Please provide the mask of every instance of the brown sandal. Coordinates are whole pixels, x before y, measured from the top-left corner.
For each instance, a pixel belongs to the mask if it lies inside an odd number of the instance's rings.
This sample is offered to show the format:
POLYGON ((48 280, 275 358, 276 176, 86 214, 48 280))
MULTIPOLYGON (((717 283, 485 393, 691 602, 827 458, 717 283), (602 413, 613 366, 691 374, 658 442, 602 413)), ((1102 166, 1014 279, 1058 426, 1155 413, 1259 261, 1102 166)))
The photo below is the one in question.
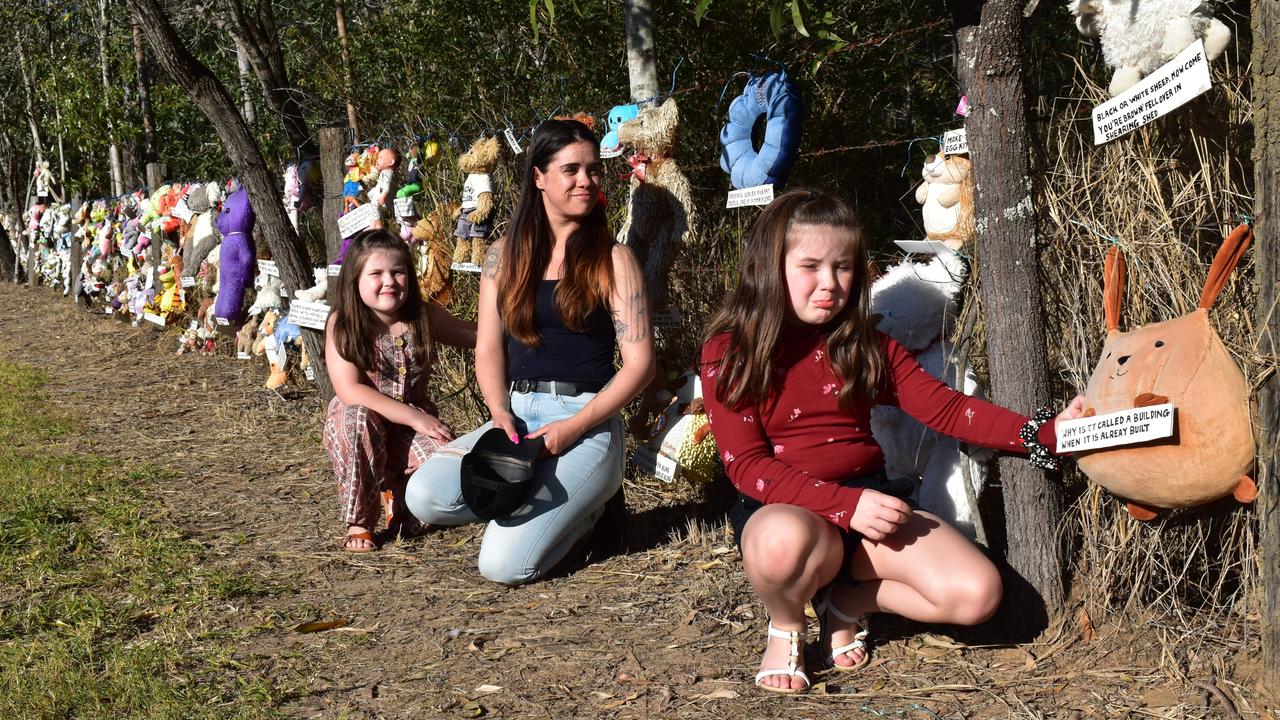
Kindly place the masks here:
POLYGON ((344 537, 340 546, 343 551, 351 553, 362 553, 371 552, 377 550, 378 546, 372 534, 366 530, 348 532, 344 537), (372 546, 354 546, 349 543, 353 540, 363 540, 369 542, 372 546))

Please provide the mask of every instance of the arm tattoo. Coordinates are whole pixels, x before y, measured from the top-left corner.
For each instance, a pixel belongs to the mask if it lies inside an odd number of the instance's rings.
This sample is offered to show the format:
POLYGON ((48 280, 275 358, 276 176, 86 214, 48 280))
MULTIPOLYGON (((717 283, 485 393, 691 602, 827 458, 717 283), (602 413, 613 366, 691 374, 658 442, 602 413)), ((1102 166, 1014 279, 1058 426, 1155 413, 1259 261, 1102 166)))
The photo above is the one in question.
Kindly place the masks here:
POLYGON ((500 253, 495 247, 491 246, 486 254, 483 262, 482 271, 486 277, 492 280, 496 279, 500 261, 500 253))
POLYGON ((649 330, 645 305, 645 296, 643 292, 635 292, 625 300, 621 312, 615 312, 613 319, 616 336, 619 342, 640 342, 648 336, 649 330))

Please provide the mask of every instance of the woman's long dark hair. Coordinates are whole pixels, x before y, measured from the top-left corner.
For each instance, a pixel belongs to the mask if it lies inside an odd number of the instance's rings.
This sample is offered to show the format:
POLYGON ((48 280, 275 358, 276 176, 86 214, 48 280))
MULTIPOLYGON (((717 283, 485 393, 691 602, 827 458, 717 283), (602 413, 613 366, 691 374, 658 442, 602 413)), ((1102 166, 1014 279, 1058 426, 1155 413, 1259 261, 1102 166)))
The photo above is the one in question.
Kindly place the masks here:
MULTIPOLYGON (((498 278, 500 312, 507 332, 528 347, 535 347, 541 342, 533 323, 536 291, 550 260, 554 242, 542 195, 535 182, 534 168, 547 174, 552 159, 564 147, 579 141, 590 142, 598 154, 598 140, 586 126, 574 120, 546 120, 534 132, 523 175, 523 184, 513 220, 504 242, 498 278)), ((567 241, 563 276, 556 289, 555 303, 565 325, 575 331, 584 330, 586 315, 610 298, 612 291, 612 250, 614 243, 608 232, 603 204, 598 202, 578 231, 567 241)))
POLYGON ((773 369, 790 300, 785 283, 785 260, 790 229, 798 225, 827 226, 848 230, 853 252, 853 288, 843 310, 823 327, 831 365, 842 384, 838 398, 841 409, 848 410, 858 398, 870 398, 886 375, 885 360, 870 316, 868 256, 862 228, 852 208, 837 198, 821 191, 795 190, 777 197, 748 228, 738 284, 713 318, 707 330, 707 339, 727 333, 728 343, 718 368, 717 400, 735 409, 763 404, 774 386, 773 369))
POLYGON ((404 302, 397 317, 412 329, 413 339, 411 346, 416 366, 425 372, 433 361, 433 346, 425 304, 414 270, 415 266, 410 248, 403 240, 384 229, 373 229, 356 233, 348 249, 333 294, 334 344, 340 356, 354 365, 363 373, 372 373, 378 369, 378 353, 374 340, 378 333, 379 322, 373 312, 359 297, 358 281, 369 256, 374 251, 384 251, 398 257, 408 272, 404 302))

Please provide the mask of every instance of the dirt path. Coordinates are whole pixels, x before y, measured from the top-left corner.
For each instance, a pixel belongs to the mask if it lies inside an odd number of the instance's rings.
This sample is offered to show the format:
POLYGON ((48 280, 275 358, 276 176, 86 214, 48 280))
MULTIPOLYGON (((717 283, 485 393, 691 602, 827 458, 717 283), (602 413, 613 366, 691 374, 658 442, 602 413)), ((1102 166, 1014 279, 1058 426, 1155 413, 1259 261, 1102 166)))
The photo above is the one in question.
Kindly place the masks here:
POLYGON ((592 563, 577 555, 556 578, 513 591, 484 581, 475 570, 479 527, 454 528, 361 556, 337 552, 336 498, 320 439, 320 401, 313 393, 295 389, 283 396, 264 389, 265 365, 221 356, 175 355, 175 336, 86 313, 50 291, 2 284, 0 288, 0 357, 44 368, 54 401, 84 421, 77 450, 173 468, 177 478, 156 490, 158 507, 204 548, 205 562, 265 577, 268 592, 249 592, 242 603, 206 608, 200 642, 226 642, 245 673, 266 674, 281 688, 280 710, 291 717, 644 717, 719 718, 869 716, 917 718, 1147 716, 1193 718, 1222 713, 1221 700, 1206 701, 1193 682, 1212 678, 1245 716, 1255 716, 1246 689, 1248 673, 1234 664, 1244 639, 1223 629, 1217 652, 1183 661, 1175 629, 1148 628, 1138 634, 1100 626, 1094 642, 1083 642, 1074 618, 1036 644, 978 649, 884 618, 873 623, 874 666, 850 679, 818 673, 816 692, 798 699, 756 693, 750 684, 764 639, 763 611, 752 597, 722 523, 692 524, 681 509, 663 505, 646 485, 628 485, 642 550, 592 563), (349 618, 344 628, 309 635, 292 630, 300 622, 349 618))

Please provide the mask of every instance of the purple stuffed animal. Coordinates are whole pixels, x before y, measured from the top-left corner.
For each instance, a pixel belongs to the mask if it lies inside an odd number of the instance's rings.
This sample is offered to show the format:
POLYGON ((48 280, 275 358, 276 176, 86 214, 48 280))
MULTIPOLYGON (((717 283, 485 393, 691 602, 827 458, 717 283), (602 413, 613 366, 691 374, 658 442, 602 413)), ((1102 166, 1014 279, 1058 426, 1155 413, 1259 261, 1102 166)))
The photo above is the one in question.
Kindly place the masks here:
POLYGON ((244 291, 252 285, 252 277, 256 256, 252 236, 255 218, 246 189, 242 188, 227 197, 215 222, 217 228, 223 237, 220 253, 219 282, 219 291, 215 301, 214 317, 224 319, 233 327, 237 326, 242 315, 244 291))

